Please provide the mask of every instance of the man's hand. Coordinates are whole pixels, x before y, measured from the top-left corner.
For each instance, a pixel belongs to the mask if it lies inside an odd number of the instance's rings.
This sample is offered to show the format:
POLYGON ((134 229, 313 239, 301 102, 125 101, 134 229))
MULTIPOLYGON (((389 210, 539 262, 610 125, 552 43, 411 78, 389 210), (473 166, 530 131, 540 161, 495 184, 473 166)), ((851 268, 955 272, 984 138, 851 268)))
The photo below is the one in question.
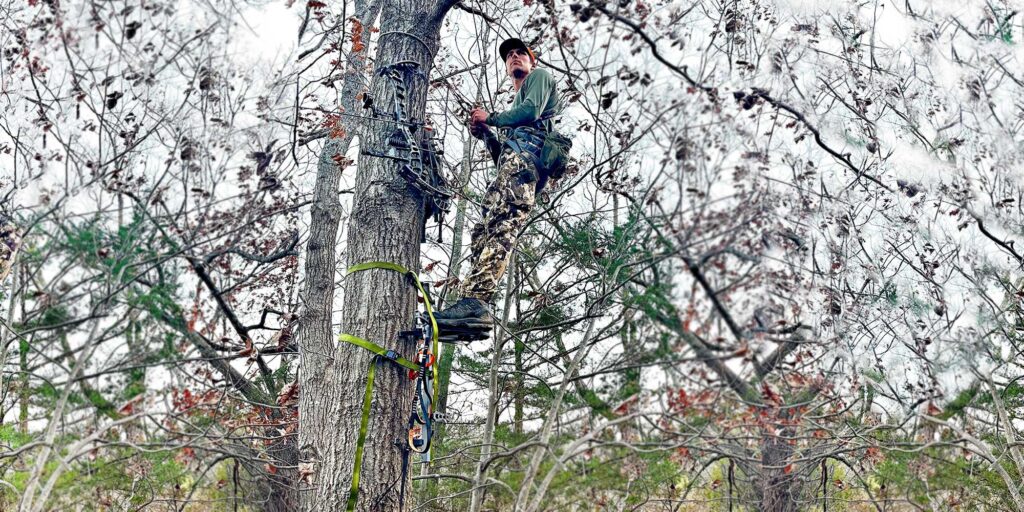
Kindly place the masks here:
POLYGON ((470 121, 471 125, 484 124, 489 116, 489 113, 485 110, 481 108, 474 108, 470 114, 470 121))
POLYGON ((481 140, 485 141, 489 139, 494 137, 494 133, 491 130, 486 124, 477 123, 473 123, 469 126, 471 135, 475 138, 481 140))

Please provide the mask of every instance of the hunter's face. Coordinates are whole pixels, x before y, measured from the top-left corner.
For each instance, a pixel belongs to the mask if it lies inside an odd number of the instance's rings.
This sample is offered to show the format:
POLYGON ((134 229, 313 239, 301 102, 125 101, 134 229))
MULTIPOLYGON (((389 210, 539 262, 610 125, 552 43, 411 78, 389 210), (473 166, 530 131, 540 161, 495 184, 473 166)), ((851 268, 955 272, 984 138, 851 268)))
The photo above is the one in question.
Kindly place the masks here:
POLYGON ((531 58, 525 49, 514 49, 508 52, 506 60, 507 74, 513 78, 520 79, 525 77, 531 72, 533 67, 531 58))

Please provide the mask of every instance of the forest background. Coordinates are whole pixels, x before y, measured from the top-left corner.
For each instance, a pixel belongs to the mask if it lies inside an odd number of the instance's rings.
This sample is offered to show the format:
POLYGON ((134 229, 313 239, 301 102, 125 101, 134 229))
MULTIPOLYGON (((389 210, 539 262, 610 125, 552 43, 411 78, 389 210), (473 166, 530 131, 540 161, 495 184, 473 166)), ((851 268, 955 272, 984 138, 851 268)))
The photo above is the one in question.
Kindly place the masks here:
MULTIPOLYGON (((359 510, 877 510, 1024 510, 1024 184, 1024 1, 827 0, 411 1, 9 0, 0 5, 0 344, 0 510, 328 510, 346 501, 368 358, 341 369, 328 362, 357 356, 335 341, 366 291, 347 274, 363 179, 389 172, 364 155, 394 128, 374 113, 387 105, 373 89, 390 48, 427 54, 413 115, 442 151, 440 165, 457 193, 443 222, 428 221, 419 269, 438 299, 448 302, 466 266, 468 233, 494 166, 465 124, 469 109, 505 110, 515 94, 495 50, 502 39, 516 35, 531 43, 568 104, 558 128, 575 139, 569 173, 546 189, 520 240, 496 305, 500 325, 490 340, 444 347, 438 358, 447 423, 436 436, 432 464, 413 463, 406 481, 389 481, 384 465, 366 464, 359 510)), ((408 409, 383 393, 373 407, 406 417, 408 409)))

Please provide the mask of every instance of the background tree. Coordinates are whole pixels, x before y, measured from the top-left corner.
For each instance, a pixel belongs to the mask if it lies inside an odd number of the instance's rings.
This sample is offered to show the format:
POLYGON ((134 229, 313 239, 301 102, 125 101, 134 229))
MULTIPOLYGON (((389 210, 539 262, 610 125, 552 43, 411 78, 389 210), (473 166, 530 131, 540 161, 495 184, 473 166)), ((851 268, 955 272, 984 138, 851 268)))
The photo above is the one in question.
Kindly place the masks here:
MULTIPOLYGON (((312 492, 303 499, 305 510, 341 509, 349 499, 348 489, 352 486, 365 385, 369 365, 381 365, 374 389, 375 407, 371 407, 358 491, 360 510, 404 509, 410 504, 402 500, 409 482, 399 445, 406 438, 408 416, 412 409, 411 383, 404 368, 381 361, 366 349, 321 338, 301 347, 304 357, 302 366, 303 398, 300 439, 303 462, 311 465, 312 492)), ((348 219, 346 252, 349 266, 370 261, 392 262, 417 272, 420 266, 420 242, 424 220, 423 197, 415 194, 407 178, 401 175, 399 160, 363 157, 358 163, 351 214, 348 219)), ((428 78, 439 43, 441 22, 454 1, 432 2, 393 1, 380 4, 381 22, 373 75, 366 95, 383 110, 400 102, 407 121, 420 127, 415 137, 423 139, 428 78), (383 71, 398 64, 405 92, 383 71)), ((375 268, 347 276, 341 331, 379 343, 411 356, 415 351, 414 341, 399 339, 399 331, 411 329, 416 308, 416 290, 402 273, 375 268)), ((396 127, 388 123, 371 123, 363 132, 362 147, 384 153, 396 127)), ((315 269, 333 274, 333 268, 323 266, 315 269)), ((416 139, 410 144, 426 144, 416 139)))

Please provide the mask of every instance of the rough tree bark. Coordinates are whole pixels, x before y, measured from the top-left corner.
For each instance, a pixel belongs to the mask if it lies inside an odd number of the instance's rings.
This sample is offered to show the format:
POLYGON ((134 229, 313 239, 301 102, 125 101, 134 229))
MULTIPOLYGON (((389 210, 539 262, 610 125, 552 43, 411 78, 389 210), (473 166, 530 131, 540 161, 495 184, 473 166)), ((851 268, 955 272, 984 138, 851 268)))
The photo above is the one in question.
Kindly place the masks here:
MULTIPOLYGON (((319 158, 310 223, 310 233, 306 249, 305 279, 301 297, 303 308, 295 335, 301 358, 299 373, 299 432, 300 463, 296 485, 300 490, 309 488, 310 472, 309 450, 322 433, 323 424, 313 423, 311 411, 322 407, 323 401, 331 397, 319 385, 335 351, 336 344, 332 324, 332 318, 336 272, 336 241, 342 212, 339 197, 339 185, 343 170, 336 160, 345 156, 355 136, 356 130, 349 127, 341 137, 329 138, 319 158)), ((352 53, 342 84, 339 109, 343 112, 356 113, 357 103, 356 97, 363 87, 365 63, 369 46, 364 46, 352 53)), ((359 0, 355 6, 355 17, 363 28, 373 26, 379 11, 379 2, 359 0)))
MULTIPOLYGON (((334 343, 333 332, 325 339, 321 332, 331 326, 321 320, 316 334, 306 333, 299 348, 302 352, 300 415, 300 471, 310 485, 302 489, 303 510, 343 510, 346 503, 351 483, 363 394, 372 353, 356 346, 334 343)), ((352 208, 347 231, 347 265, 371 261, 390 261, 414 270, 420 269, 421 200, 399 173, 399 161, 363 156, 359 160, 352 208)), ((406 510, 412 500, 399 504, 400 491, 410 496, 409 479, 402 480, 402 451, 394 444, 405 437, 406 422, 411 409, 412 387, 404 369, 389 363, 378 363, 360 480, 358 510, 406 510)), ((399 62, 416 62, 424 74, 406 73, 408 117, 419 122, 424 119, 428 75, 439 45, 439 30, 443 17, 454 1, 389 0, 381 2, 381 24, 375 60, 376 70, 399 62)), ((353 274, 345 279, 342 331, 394 349, 411 357, 414 345, 397 341, 397 332, 411 328, 417 295, 405 276, 392 271, 374 269, 353 274)), ((382 152, 395 126, 377 122, 365 125, 360 145, 382 152)), ((375 73, 368 92, 379 110, 390 111, 394 94, 394 83, 375 73)), ((331 308, 329 303, 307 303, 307 307, 331 308)), ((307 294, 306 301, 326 299, 321 289, 318 298, 307 294)), ((320 254, 319 266, 328 264, 327 254, 320 254)), ((330 247, 316 247, 333 254, 330 247)))
POLYGON ((799 472, 793 469, 795 465, 790 462, 794 453, 794 448, 787 441, 795 435, 794 429, 784 429, 780 434, 771 434, 766 432, 762 434, 761 449, 762 460, 761 467, 761 481, 758 488, 760 512, 795 512, 799 509, 797 500, 800 492, 802 479, 798 477, 799 472))

